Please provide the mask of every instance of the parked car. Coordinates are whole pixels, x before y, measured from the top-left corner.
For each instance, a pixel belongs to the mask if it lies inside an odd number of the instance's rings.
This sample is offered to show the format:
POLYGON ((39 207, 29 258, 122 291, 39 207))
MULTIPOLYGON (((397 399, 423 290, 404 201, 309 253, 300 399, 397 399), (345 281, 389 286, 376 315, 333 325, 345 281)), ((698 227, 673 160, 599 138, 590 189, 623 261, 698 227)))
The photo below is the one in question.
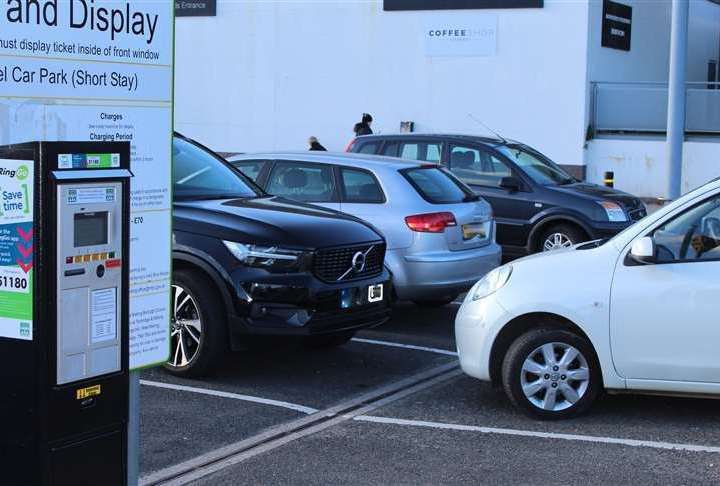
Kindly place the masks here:
POLYGON ((339 345, 349 340, 356 330, 381 324, 389 318, 390 276, 384 266, 385 240, 369 225, 356 218, 328 209, 270 196, 208 149, 182 135, 175 135, 173 143, 173 302, 171 356, 166 369, 181 375, 200 375, 212 368, 225 348, 241 349, 247 335, 302 336, 313 346, 339 345))
POLYGON ((363 136, 356 138, 347 149, 352 152, 377 154, 425 161, 443 165, 490 203, 494 211, 497 224, 497 239, 507 255, 520 255, 565 248, 584 241, 610 237, 646 216, 646 208, 638 198, 613 189, 579 181, 541 153, 524 144, 497 138, 487 138, 478 136, 403 134, 363 136))
POLYGON ((385 262, 391 272, 397 298, 414 301, 420 305, 445 305, 467 290, 482 276, 499 265, 502 250, 495 242, 494 225, 490 206, 444 168, 431 165, 377 156, 320 152, 244 155, 231 158, 233 164, 270 193, 343 211, 368 221, 385 236, 388 246, 385 262))
POLYGON ((532 416, 547 419, 562 418, 586 411, 601 391, 720 396, 719 326, 716 317, 720 311, 717 297, 720 293, 720 183, 715 181, 677 200, 608 241, 587 243, 571 250, 562 250, 543 257, 531 256, 492 271, 469 292, 457 315, 455 331, 462 370, 471 376, 502 385, 513 404, 532 416))

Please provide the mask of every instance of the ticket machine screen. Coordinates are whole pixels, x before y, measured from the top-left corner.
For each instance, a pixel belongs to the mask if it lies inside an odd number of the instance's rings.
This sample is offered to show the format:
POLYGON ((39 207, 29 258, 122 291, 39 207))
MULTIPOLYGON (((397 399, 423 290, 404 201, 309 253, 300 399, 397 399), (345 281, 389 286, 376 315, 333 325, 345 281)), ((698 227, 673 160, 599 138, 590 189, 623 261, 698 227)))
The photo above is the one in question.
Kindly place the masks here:
POLYGON ((74 216, 74 247, 82 247, 98 245, 106 245, 108 242, 108 212, 99 212, 77 213, 74 216))

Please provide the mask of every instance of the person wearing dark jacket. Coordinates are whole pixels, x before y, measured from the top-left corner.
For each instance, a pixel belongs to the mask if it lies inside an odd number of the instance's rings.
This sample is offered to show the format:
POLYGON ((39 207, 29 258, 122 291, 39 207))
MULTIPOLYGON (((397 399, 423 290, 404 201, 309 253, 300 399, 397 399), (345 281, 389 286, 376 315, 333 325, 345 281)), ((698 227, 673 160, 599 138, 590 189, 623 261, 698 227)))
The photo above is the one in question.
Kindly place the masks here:
POLYGON ((373 133, 371 126, 373 119, 371 115, 365 112, 362 116, 361 122, 355 124, 353 130, 356 136, 368 135, 372 135, 373 133))
POLYGON ((312 151, 327 151, 327 150, 324 146, 320 144, 317 138, 313 136, 311 136, 308 140, 309 150, 312 151))

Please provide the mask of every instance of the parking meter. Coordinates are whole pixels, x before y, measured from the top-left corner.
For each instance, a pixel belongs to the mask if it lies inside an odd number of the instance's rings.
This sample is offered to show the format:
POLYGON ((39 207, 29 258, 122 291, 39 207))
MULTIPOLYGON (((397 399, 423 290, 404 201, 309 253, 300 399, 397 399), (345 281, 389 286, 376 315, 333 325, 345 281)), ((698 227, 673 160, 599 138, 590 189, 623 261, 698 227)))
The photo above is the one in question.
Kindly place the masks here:
POLYGON ((127 457, 129 310, 129 259, 130 143, 39 142, 0 147, 0 384, 0 484, 79 485, 83 484, 126 485, 127 457))

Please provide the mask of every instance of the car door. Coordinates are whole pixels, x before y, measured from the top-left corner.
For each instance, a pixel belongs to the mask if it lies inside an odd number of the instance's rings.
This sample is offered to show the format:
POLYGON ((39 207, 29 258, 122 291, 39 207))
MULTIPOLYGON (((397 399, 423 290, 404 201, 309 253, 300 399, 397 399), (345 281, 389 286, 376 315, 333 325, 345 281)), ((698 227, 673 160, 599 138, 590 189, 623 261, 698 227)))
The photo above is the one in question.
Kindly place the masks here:
POLYGON ((339 194, 331 164, 321 164, 299 161, 277 160, 270 169, 263 188, 270 194, 289 198, 297 201, 316 204, 331 209, 340 210, 339 194))
POLYGON ((720 383, 720 238, 720 195, 716 194, 661 223, 649 233, 656 245, 656 264, 638 264, 628 257, 630 246, 625 249, 617 264, 612 286, 610 311, 612 354, 616 370, 627 379, 705 383, 720 383))
POLYGON ((404 226, 398 227, 397 215, 393 214, 384 207, 387 201, 383 188, 373 173, 365 169, 339 166, 338 171, 338 176, 341 192, 341 211, 368 221, 380 230, 387 240, 388 249, 394 249, 408 238, 404 226))
POLYGON ((454 175, 467 184, 478 194, 488 201, 493 209, 497 226, 497 240, 500 245, 521 247, 526 245, 530 227, 530 220, 537 211, 528 188, 523 188, 518 191, 512 191, 499 187, 500 182, 503 177, 518 177, 509 164, 491 152, 478 145, 449 144, 446 164, 454 175))

